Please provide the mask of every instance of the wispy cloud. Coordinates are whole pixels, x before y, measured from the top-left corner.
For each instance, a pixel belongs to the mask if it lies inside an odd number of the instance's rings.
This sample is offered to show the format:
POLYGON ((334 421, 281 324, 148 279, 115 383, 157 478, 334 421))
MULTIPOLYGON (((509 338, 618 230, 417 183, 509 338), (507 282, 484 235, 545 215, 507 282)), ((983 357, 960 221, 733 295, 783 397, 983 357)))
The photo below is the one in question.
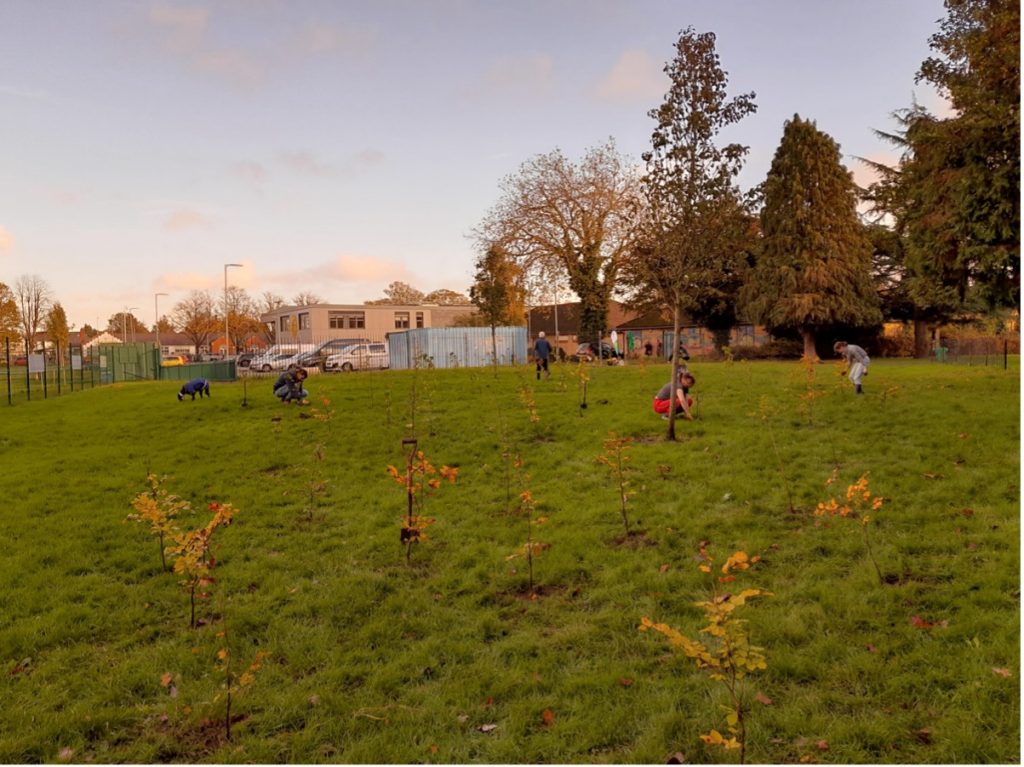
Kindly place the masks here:
POLYGON ((377 290, 396 280, 414 284, 419 281, 419 277, 399 261, 383 258, 346 254, 340 254, 329 261, 311 266, 305 269, 269 274, 263 279, 283 288, 316 289, 326 292, 323 287, 331 285, 339 286, 354 283, 365 289, 367 298, 373 297, 377 290))
POLYGON ((13 249, 15 241, 9 230, 4 227, 5 226, 0 225, 0 254, 6 253, 13 249))
POLYGON ((645 50, 631 49, 623 52, 609 73, 595 86, 594 93, 601 99, 617 101, 650 101, 663 96, 668 84, 667 78, 663 73, 661 64, 645 50))
POLYGON ((158 275, 152 286, 156 291, 172 291, 209 290, 219 286, 218 282, 210 273, 196 272, 169 272, 158 275))
POLYGON ((552 57, 541 52, 516 56, 505 56, 494 60, 490 66, 477 81, 473 83, 463 92, 463 96, 473 101, 514 98, 523 99, 548 99, 555 95, 558 89, 558 82, 552 57))
POLYGON ((149 7, 145 20, 146 27, 156 38, 164 53, 180 60, 193 72, 244 87, 260 86, 280 69, 312 56, 335 55, 361 55, 371 49, 376 39, 374 27, 310 21, 298 25, 290 22, 289 8, 278 9, 278 17, 284 21, 273 26, 277 33, 257 46, 225 41, 225 37, 233 31, 239 19, 245 20, 247 10, 244 6, 216 5, 216 20, 212 8, 203 4, 179 5, 157 2, 149 7))
POLYGON ((196 228, 201 229, 209 229, 214 226, 214 222, 212 218, 196 210, 187 208, 174 210, 164 221, 163 227, 170 231, 179 231, 196 228))
POLYGON ((267 179, 267 171, 264 165, 258 162, 252 161, 239 161, 230 164, 229 170, 233 175, 255 184, 261 184, 267 179))
POLYGON ((325 160, 306 150, 289 151, 280 153, 277 160, 284 168, 298 174, 319 177, 340 177, 352 175, 385 162, 385 156, 381 151, 371 148, 367 148, 355 153, 336 162, 325 160))

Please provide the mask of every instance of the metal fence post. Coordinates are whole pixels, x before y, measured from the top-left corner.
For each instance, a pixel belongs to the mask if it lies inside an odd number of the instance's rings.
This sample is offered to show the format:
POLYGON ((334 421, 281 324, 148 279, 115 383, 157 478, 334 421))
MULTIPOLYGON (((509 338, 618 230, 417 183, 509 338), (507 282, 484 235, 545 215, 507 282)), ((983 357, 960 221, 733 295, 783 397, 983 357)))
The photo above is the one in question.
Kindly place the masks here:
POLYGON ((43 352, 43 363, 42 380, 43 386, 44 400, 48 398, 47 378, 48 374, 46 362, 45 344, 44 343, 43 352))
POLYGON ((55 352, 55 356, 57 368, 56 374, 58 396, 60 396, 62 392, 62 383, 61 378, 62 374, 61 365, 61 353, 59 343, 60 342, 54 341, 55 352))
POLYGON ((5 336, 5 349, 6 363, 5 367, 6 371, 7 390, 8 405, 13 405, 12 391, 11 372, 10 339, 10 338, 5 336))
POLYGON ((26 392, 27 400, 31 401, 31 381, 30 366, 28 362, 28 359, 30 355, 30 345, 28 339, 25 340, 26 362, 26 392))

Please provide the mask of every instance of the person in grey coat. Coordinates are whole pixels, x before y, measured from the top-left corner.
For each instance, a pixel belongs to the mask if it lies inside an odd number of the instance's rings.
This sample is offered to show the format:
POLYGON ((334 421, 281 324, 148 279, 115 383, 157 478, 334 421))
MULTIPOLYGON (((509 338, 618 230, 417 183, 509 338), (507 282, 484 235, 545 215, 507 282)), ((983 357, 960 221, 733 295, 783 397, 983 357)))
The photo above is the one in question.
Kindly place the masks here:
POLYGON ((833 348, 837 355, 845 357, 848 365, 848 377, 855 387, 856 394, 863 394, 862 379, 866 375, 870 360, 866 352, 862 347, 842 341, 836 341, 833 348))

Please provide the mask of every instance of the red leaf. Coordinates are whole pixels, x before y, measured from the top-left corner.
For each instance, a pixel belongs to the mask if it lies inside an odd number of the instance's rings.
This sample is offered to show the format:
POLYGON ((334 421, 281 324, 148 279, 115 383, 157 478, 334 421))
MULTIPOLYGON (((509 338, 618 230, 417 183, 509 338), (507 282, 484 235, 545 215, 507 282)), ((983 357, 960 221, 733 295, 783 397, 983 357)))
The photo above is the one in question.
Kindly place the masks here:
POLYGON ((486 700, 483 707, 488 708, 492 706, 493 706, 494 701, 492 696, 489 696, 486 700))
POLYGON ((933 628, 935 624, 923 619, 916 615, 910 617, 910 621, 911 625, 916 628, 922 630, 927 630, 933 628))
POLYGON ((633 680, 626 677, 622 677, 619 681, 620 685, 627 688, 633 685, 633 680))
POLYGON ((662 564, 659 569, 659 572, 663 573, 667 572, 670 568, 670 564, 662 564))
POLYGON ((829 751, 829 744, 827 740, 822 739, 822 740, 817 741, 816 746, 820 751, 829 751))
POLYGON ((551 727, 554 723, 555 719, 555 714, 549 709, 545 709, 542 713, 542 723, 545 728, 551 727))
POLYGON ((865 645, 865 649, 869 652, 876 653, 878 652, 878 648, 873 645, 869 643, 869 644, 865 645))

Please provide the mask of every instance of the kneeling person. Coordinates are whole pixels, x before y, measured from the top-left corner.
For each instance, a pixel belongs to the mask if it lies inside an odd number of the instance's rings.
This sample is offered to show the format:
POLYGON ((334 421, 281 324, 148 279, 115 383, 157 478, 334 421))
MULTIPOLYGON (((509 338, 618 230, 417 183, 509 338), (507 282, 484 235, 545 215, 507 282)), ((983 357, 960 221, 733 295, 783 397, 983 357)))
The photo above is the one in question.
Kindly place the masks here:
POLYGON ((688 395, 689 389, 695 385, 695 377, 685 369, 679 369, 678 383, 674 388, 671 382, 664 385, 654 398, 653 407, 655 412, 662 415, 663 419, 668 420, 670 409, 674 408, 675 414, 680 414, 688 420, 694 420, 690 409, 694 401, 688 395))
POLYGON ((294 402, 304 405, 309 396, 308 392, 304 389, 303 384, 308 375, 305 369, 296 365, 290 367, 282 373, 274 385, 274 393, 283 403, 294 402))
POLYGON ((197 394, 202 398, 204 394, 210 398, 210 384, 205 378, 197 378, 189 381, 183 385, 177 396, 178 400, 182 401, 186 395, 191 395, 192 400, 195 400, 197 394))

